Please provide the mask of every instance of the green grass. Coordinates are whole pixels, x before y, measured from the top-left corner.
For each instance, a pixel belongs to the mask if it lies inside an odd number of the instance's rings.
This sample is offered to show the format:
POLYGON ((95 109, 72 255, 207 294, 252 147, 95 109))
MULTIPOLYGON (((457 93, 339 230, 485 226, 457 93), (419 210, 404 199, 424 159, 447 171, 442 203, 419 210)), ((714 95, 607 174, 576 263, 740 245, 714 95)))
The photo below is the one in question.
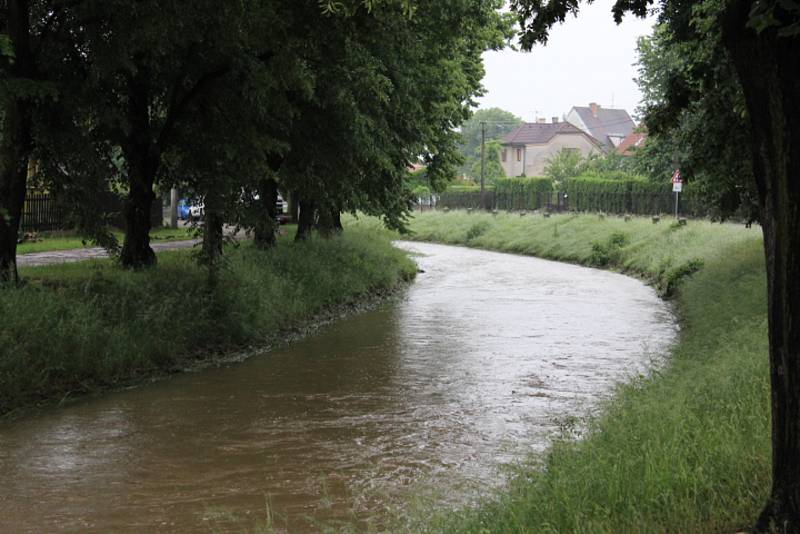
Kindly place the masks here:
POLYGON ((453 212, 444 214, 420 214, 410 223, 416 239, 458 244, 612 268, 644 277, 665 293, 673 293, 682 331, 667 367, 620 389, 598 417, 589 421, 585 439, 558 438, 546 456, 521 467, 508 487, 476 507, 414 520, 404 528, 435 532, 730 532, 752 525, 770 490, 770 436, 765 273, 760 230, 693 220, 685 227, 639 219, 602 218, 592 215, 519 216, 514 214, 485 215, 453 212))
MULTIPOLYGON (((24 242, 18 245, 17 250, 18 254, 78 249, 94 246, 90 243, 85 243, 82 238, 70 232, 49 232, 39 234, 36 241, 24 242)), ((176 229, 166 228, 159 228, 151 231, 150 236, 152 241, 157 242, 164 242, 185 240, 194 238, 194 230, 190 228, 180 228, 176 229)), ((124 238, 124 233, 115 230, 114 234, 120 243, 124 238)))
POLYGON ((220 350, 268 343, 286 329, 302 323, 330 306, 358 302, 413 277, 417 269, 405 254, 391 247, 388 237, 368 229, 348 228, 344 235, 331 240, 315 239, 297 245, 284 237, 274 251, 259 251, 247 243, 227 251, 228 261, 214 290, 208 290, 206 272, 197 266, 188 251, 161 252, 157 268, 143 272, 129 272, 118 269, 109 261, 96 261, 23 269, 22 274, 27 283, 22 289, 0 291, 0 414, 39 402, 110 388, 181 369, 220 350))

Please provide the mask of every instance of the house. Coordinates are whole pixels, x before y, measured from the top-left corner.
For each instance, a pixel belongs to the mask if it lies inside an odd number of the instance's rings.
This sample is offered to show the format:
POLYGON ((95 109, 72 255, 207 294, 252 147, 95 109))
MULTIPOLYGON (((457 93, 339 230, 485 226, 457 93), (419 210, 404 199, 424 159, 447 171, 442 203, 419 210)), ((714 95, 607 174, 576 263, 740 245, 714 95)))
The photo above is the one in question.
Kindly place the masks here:
POLYGON ((598 103, 590 103, 588 107, 573 107, 566 117, 566 121, 603 143, 607 152, 616 149, 626 137, 633 133, 636 126, 627 111, 623 109, 602 108, 598 103))
POLYGON ((632 156, 637 149, 645 144, 647 137, 647 133, 643 132, 633 132, 624 139, 616 148, 617 154, 624 156, 632 156))
POLYGON ((501 163, 506 176, 539 176, 543 174, 547 161, 562 149, 575 150, 585 157, 592 153, 601 153, 604 149, 603 145, 594 138, 567 122, 560 122, 555 116, 552 123, 545 123, 543 119, 535 123, 525 123, 505 136, 501 142, 502 147, 500 155, 501 163))

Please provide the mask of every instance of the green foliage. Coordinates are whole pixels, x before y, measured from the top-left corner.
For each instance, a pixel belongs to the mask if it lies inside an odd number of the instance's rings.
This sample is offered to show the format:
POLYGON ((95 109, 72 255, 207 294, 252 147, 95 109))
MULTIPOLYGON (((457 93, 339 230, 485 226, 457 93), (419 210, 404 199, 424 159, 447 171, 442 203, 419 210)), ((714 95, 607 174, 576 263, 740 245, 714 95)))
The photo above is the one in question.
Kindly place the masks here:
POLYGON ((516 177, 512 178, 503 178, 495 182, 495 191, 499 193, 516 194, 524 195, 529 194, 533 194, 543 192, 550 192, 554 190, 553 179, 546 177, 516 177))
MULTIPOLYGON (((480 192, 480 185, 450 185, 446 188, 445 193, 452 193, 475 192, 480 192)), ((490 189, 494 186, 489 186, 485 189, 490 189)))
POLYGON ((158 269, 145 272, 122 272, 105 260, 27 269, 28 284, 20 290, 0 292, 0 313, 4 319, 0 335, 0 414, 17 407, 139 381, 149 375, 173 372, 215 352, 251 343, 265 345, 286 329, 294 327, 328 307, 358 301, 371 294, 389 289, 402 280, 411 279, 416 271, 414 264, 375 231, 353 228, 334 240, 315 239, 293 245, 284 239, 275 250, 265 252, 247 244, 228 251, 229 260, 214 289, 205 287, 206 273, 191 261, 190 252, 161 253, 158 269))
POLYGON ((545 177, 535 177, 529 178, 517 177, 500 179, 495 182, 494 195, 494 204, 497 209, 520 210, 530 210, 537 209, 550 199, 550 193, 554 191, 553 180, 545 177))
POLYGON ((676 165, 680 167, 684 177, 718 216, 736 215, 756 220, 758 210, 750 155, 749 128, 744 99, 729 55, 724 48, 718 19, 722 5, 715 0, 705 0, 694 9, 691 16, 672 19, 657 26, 652 36, 639 40, 639 73, 638 82, 643 94, 642 113, 651 135, 642 151, 634 157, 639 170, 658 180, 667 179, 676 165))
MULTIPOLYGON (((613 171, 597 175, 583 175, 565 180, 560 189, 567 194, 569 208, 578 211, 597 211, 615 213, 657 214, 671 211, 672 200, 671 193, 671 182, 653 182, 642 177, 619 171, 613 171)), ((690 209, 697 201, 697 194, 687 190, 682 196, 682 200, 690 209)))
POLYGON ((614 232, 603 242, 592 242, 592 252, 587 259, 587 264, 597 267, 604 267, 618 264, 621 258, 621 249, 628 244, 629 240, 627 234, 620 232, 614 232))
MULTIPOLYGON (((500 154, 502 146, 499 140, 492 140, 487 142, 485 146, 484 165, 484 183, 488 185, 493 184, 498 180, 505 177, 505 173, 500 158, 500 154)), ((480 147, 477 147, 474 157, 467 161, 472 161, 472 167, 471 172, 466 175, 473 177, 476 181, 480 181, 481 170, 480 147)))
MULTIPOLYGON (((487 147, 486 151, 487 161, 491 156, 499 162, 498 148, 499 144, 494 144, 490 151, 489 146, 491 142, 500 140, 523 123, 522 119, 507 111, 498 108, 478 109, 461 126, 461 139, 459 150, 465 162, 460 168, 460 172, 474 179, 480 179, 480 163, 481 123, 485 121, 486 141, 487 147)), ((503 176, 503 172, 495 173, 491 176, 503 176)))
POLYGON ((556 182, 561 182, 567 179, 578 175, 582 172, 583 166, 583 159, 581 155, 577 150, 571 149, 562 149, 548 160, 544 169, 545 175, 556 182))
POLYGON ((485 221, 478 221, 470 226, 466 234, 466 241, 471 241, 479 237, 485 233, 489 229, 490 225, 485 221))

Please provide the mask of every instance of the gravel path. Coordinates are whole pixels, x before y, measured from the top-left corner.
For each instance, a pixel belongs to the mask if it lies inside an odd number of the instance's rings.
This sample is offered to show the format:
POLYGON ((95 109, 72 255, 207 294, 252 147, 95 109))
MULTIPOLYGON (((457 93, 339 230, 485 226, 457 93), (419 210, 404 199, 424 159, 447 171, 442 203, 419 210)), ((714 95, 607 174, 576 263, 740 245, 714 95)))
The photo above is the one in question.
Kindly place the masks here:
MULTIPOLYGON (((25 254, 17 256, 17 265, 20 267, 30 267, 75 262, 90 259, 108 258, 108 255, 104 249, 99 247, 86 248, 56 251, 51 251, 25 254)), ((195 240, 185 240, 160 243, 151 243, 152 249, 156 252, 167 250, 173 250, 191 248, 199 241, 195 240)))

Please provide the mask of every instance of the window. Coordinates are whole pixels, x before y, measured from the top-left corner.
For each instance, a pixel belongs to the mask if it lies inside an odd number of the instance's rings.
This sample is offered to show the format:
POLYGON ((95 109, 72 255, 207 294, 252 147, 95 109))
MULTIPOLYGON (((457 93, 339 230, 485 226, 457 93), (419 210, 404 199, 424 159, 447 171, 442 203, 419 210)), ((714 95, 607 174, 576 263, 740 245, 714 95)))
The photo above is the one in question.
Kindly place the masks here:
POLYGON ((504 164, 507 160, 507 150, 505 149, 503 149, 501 155, 501 159, 504 164))
POLYGON ((519 149, 519 147, 516 151, 516 159, 518 162, 522 160, 522 149, 519 149))

